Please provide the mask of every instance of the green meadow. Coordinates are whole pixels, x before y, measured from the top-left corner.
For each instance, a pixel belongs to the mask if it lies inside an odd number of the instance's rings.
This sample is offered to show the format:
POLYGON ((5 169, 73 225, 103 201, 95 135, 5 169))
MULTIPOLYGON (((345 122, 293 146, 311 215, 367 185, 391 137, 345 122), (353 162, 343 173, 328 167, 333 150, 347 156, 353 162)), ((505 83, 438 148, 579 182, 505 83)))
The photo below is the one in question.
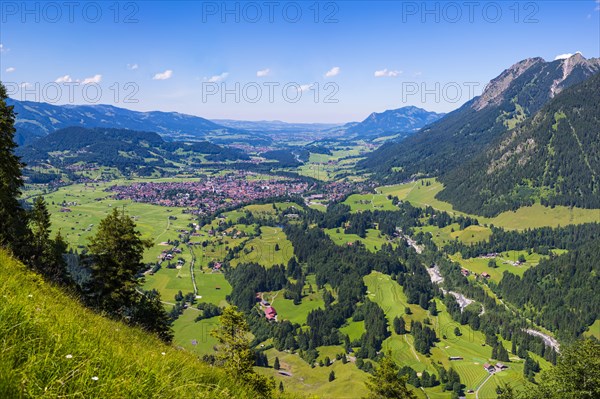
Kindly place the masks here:
POLYGON ((600 340, 600 319, 597 319, 592 325, 588 327, 588 330, 583 334, 586 336, 592 336, 600 340))
MULTIPOLYGON (((275 357, 279 358, 281 367, 279 371, 269 368, 254 368, 260 373, 274 378, 277 386, 283 381, 285 391, 297 393, 304 393, 309 392, 317 397, 326 398, 346 399, 362 397, 367 394, 365 384, 368 374, 356 368, 355 364, 351 362, 344 364, 340 361, 334 361, 330 367, 317 367, 312 368, 296 353, 280 352, 275 349, 270 349, 265 352, 268 358, 269 364, 273 365, 275 357), (328 378, 330 370, 334 371, 336 379, 329 383, 328 378), (284 372, 290 375, 284 375, 280 372, 284 372)), ((342 347, 336 347, 332 353, 343 353, 342 347)), ((333 354, 333 360, 335 360, 335 354, 333 354)))
MULTIPOLYGON (((308 314, 312 311, 318 308, 325 308, 321 292, 317 290, 314 273, 307 276, 304 288, 304 295, 300 304, 294 305, 293 300, 284 298, 284 290, 273 292, 267 292, 263 293, 263 298, 269 302, 277 311, 278 317, 278 321, 288 320, 293 323, 297 323, 301 325, 305 325, 308 314), (312 291, 308 287, 312 287, 312 291)), ((326 285, 327 289, 331 290, 330 286, 326 285)))
POLYGON ((481 224, 491 224, 508 229, 522 229, 548 226, 553 227, 599 221, 600 217, 600 211, 596 209, 571 208, 559 205, 554 208, 544 207, 538 203, 532 206, 520 208, 516 211, 504 212, 493 218, 488 218, 475 215, 470 215, 454 210, 451 204, 436 199, 435 195, 443 189, 442 184, 433 178, 398 185, 378 187, 375 191, 385 197, 389 195, 396 196, 401 200, 405 200, 416 206, 431 206, 436 209, 458 215, 470 216, 478 219, 481 224), (429 181, 432 185, 428 186, 421 183, 429 181))
POLYGON ((134 220, 143 237, 152 240, 156 246, 146 252, 145 261, 154 262, 159 253, 167 246, 161 247, 157 244, 178 238, 178 230, 184 229, 189 230, 188 224, 192 221, 191 215, 183 214, 181 208, 167 207, 122 200, 114 200, 110 198, 111 193, 103 190, 119 182, 109 183, 80 184, 63 187, 56 191, 45 195, 45 199, 51 214, 51 220, 54 232, 59 230, 72 247, 86 245, 90 237, 94 235, 100 221, 116 208, 125 210, 134 220), (63 202, 70 212, 61 212, 63 202))
POLYGON ((214 352, 214 347, 218 343, 216 339, 210 335, 211 331, 218 327, 219 324, 218 317, 203 320, 196 322, 194 321, 200 312, 196 309, 192 308, 188 308, 183 313, 173 324, 174 338, 173 343, 193 353, 201 355, 214 352))
POLYGON ((357 241, 362 242, 369 251, 374 252, 378 251, 382 245, 390 243, 396 247, 396 243, 388 240, 379 230, 373 229, 368 229, 365 238, 362 238, 356 234, 348 234, 344 233, 343 228, 324 229, 324 232, 338 245, 348 245, 357 241))
MULTIPOLYGON (((529 254, 528 251, 508 251, 500 253, 495 259, 497 267, 493 268, 488 266, 490 259, 478 258, 463 259, 460 253, 449 256, 453 261, 457 262, 464 268, 474 273, 480 274, 486 272, 490 275, 490 279, 496 282, 501 280, 504 272, 506 271, 516 275, 522 276, 526 270, 538 264, 540 260, 548 257, 534 253, 529 254), (510 263, 518 260, 522 254, 525 258, 526 262, 517 266, 510 263)), ((557 254, 565 253, 567 251, 561 250, 552 251, 557 254)))
POLYGON ((245 243, 244 248, 250 250, 246 254, 244 250, 240 252, 238 257, 232 260, 232 266, 242 263, 256 262, 266 267, 272 266, 276 264, 281 264, 286 265, 293 254, 293 246, 286 236, 282 229, 278 227, 261 226, 261 236, 250 239, 245 243))
POLYGON ((355 175, 354 168, 359 159, 360 155, 365 153, 369 149, 363 144, 359 143, 355 145, 341 146, 334 148, 331 155, 315 153, 311 153, 308 162, 301 165, 295 170, 298 174, 323 181, 331 181, 342 177, 342 175, 348 175, 349 178, 355 175))
POLYGON ((371 193, 367 194, 354 194, 349 196, 343 203, 351 207, 353 212, 365 211, 374 210, 397 210, 397 208, 392 204, 391 200, 387 199, 387 195, 379 194, 374 194, 371 193))
POLYGON ((360 339, 362 335, 366 332, 364 324, 364 320, 362 321, 353 321, 349 318, 348 324, 340 329, 340 333, 341 332, 348 335, 351 341, 355 340, 360 339))

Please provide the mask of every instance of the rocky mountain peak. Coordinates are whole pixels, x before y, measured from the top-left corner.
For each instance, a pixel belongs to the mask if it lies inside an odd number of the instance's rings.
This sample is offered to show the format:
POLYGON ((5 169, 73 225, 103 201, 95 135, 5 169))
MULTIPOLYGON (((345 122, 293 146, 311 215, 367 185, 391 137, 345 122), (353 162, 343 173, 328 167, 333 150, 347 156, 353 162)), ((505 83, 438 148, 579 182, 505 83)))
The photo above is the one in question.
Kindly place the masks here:
POLYGON ((497 77, 490 81, 486 86, 481 96, 476 99, 472 106, 474 109, 478 111, 490 105, 497 105, 503 100, 503 94, 513 81, 520 76, 526 71, 533 66, 545 62, 541 57, 536 57, 534 58, 530 58, 520 61, 504 71, 497 77))

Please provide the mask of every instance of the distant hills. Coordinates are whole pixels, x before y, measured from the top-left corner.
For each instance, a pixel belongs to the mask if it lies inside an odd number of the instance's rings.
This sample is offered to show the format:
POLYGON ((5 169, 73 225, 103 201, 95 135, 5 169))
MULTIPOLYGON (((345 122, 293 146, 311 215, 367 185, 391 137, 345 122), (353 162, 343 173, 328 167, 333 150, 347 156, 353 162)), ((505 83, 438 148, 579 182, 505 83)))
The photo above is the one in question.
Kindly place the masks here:
POLYGON ((400 142, 386 144, 359 163, 361 167, 374 173, 386 182, 398 182, 421 176, 442 176, 477 155, 506 131, 519 125, 542 108, 547 102, 565 89, 583 81, 600 71, 600 59, 586 59, 579 53, 569 58, 547 62, 540 58, 532 58, 521 61, 504 71, 487 85, 482 95, 473 99, 441 119, 422 129, 417 133, 400 142))
POLYGON ((13 105, 17 116, 15 125, 17 129, 16 140, 18 145, 26 145, 57 130, 75 126, 90 128, 98 127, 128 129, 136 131, 156 132, 167 140, 193 140, 207 140, 220 144, 242 143, 258 146, 267 146, 281 139, 282 133, 291 139, 311 141, 330 138, 371 140, 381 136, 407 137, 427 125, 436 121, 444 115, 411 106, 369 115, 364 121, 344 124, 312 123, 290 123, 279 121, 249 121, 224 119, 210 120, 200 117, 173 112, 164 112, 158 111, 144 112, 134 111, 109 105, 56 105, 45 103, 8 99, 8 104, 13 105))
POLYGON ((236 141, 248 141, 253 143, 266 144, 270 143, 270 139, 257 133, 220 125, 200 117, 173 112, 162 112, 158 111, 146 112, 134 111, 109 105, 55 105, 46 103, 14 100, 9 98, 8 105, 14 105, 17 116, 15 125, 17 129, 16 142, 21 145, 30 143, 36 139, 60 129, 73 126, 79 126, 89 128, 98 127, 119 128, 140 131, 150 131, 155 132, 170 140, 203 140, 210 139, 214 142, 229 143, 234 136, 236 141))
POLYGON ((432 112, 413 106, 408 106, 397 109, 388 110, 381 113, 372 112, 363 122, 346 125, 346 134, 353 135, 363 138, 374 138, 384 136, 398 135, 401 137, 406 137, 416 132, 420 129, 442 118, 446 114, 432 112))
POLYGON ((191 162, 203 160, 213 161, 248 160, 249 156, 240 150, 221 146, 206 141, 185 143, 186 142, 166 142, 158 133, 134 131, 126 129, 69 127, 55 131, 35 141, 31 144, 17 148, 17 154, 21 156, 24 162, 30 166, 50 165, 62 169, 76 169, 78 164, 95 164, 99 166, 115 167, 123 172, 135 171, 139 174, 146 175, 153 173, 157 167, 180 167, 175 164, 187 164, 191 162))
POLYGON ((455 208, 466 212, 493 216, 503 211, 530 204, 539 199, 546 205, 562 205, 586 208, 600 208, 600 73, 581 83, 564 90, 526 122, 506 133, 483 152, 470 161, 450 172, 444 177, 445 189, 438 194, 438 198, 452 202, 455 208))

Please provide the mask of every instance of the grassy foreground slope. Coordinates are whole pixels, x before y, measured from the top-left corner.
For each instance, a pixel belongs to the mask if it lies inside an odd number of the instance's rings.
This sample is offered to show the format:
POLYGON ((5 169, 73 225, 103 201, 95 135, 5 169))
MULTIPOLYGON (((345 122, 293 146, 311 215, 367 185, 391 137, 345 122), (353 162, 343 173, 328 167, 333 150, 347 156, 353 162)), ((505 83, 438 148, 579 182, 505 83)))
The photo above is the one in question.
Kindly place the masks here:
POLYGON ((4 251, 0 249, 0 398, 36 397, 109 398, 255 398, 256 394, 240 384, 223 370, 200 363, 194 355, 167 345, 147 333, 107 319, 84 308, 75 300, 62 292, 59 288, 51 286, 13 259, 4 251))

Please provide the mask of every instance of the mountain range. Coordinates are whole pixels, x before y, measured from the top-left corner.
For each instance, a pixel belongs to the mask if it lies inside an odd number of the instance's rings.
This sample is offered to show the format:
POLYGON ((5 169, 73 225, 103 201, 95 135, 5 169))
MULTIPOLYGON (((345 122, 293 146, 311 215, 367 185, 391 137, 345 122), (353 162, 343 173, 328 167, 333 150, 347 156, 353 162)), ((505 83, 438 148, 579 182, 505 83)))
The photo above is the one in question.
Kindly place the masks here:
POLYGON ((200 117, 173 112, 163 112, 159 111, 145 112, 134 111, 109 105, 56 105, 39 102, 21 101, 10 99, 6 102, 14 107, 17 117, 15 125, 17 131, 16 140, 19 145, 27 144, 54 131, 64 128, 74 126, 116 128, 155 132, 170 140, 202 140, 209 139, 214 142, 225 143, 229 141, 228 136, 235 136, 238 141, 248 141, 254 143, 268 144, 272 140, 257 133, 220 125, 200 117))
POLYGON ((600 70, 600 59, 586 59, 579 53, 568 58, 547 62, 540 58, 529 58, 517 63, 504 71, 487 85, 482 94, 466 103, 461 107, 404 140, 399 142, 385 144, 362 161, 359 166, 375 174, 382 180, 388 182, 398 182, 421 176, 442 176, 458 166, 468 161, 485 149, 491 142, 508 130, 517 126, 541 109, 546 103, 562 91, 589 78, 600 70))
POLYGON ((13 105, 17 116, 15 125, 17 130, 16 140, 19 145, 29 144, 37 139, 57 130, 72 126, 114 128, 156 132, 168 140, 207 140, 221 144, 229 144, 233 142, 243 142, 252 145, 269 145, 280 138, 281 133, 287 136, 304 137, 314 140, 333 138, 372 139, 385 135, 397 135, 404 138, 445 115, 410 106, 369 115, 364 121, 342 124, 312 123, 290 123, 279 121, 249 121, 224 119, 210 120, 201 117, 178 113, 157 111, 145 112, 134 111, 109 105, 56 105, 45 103, 9 99, 8 104, 13 105))

